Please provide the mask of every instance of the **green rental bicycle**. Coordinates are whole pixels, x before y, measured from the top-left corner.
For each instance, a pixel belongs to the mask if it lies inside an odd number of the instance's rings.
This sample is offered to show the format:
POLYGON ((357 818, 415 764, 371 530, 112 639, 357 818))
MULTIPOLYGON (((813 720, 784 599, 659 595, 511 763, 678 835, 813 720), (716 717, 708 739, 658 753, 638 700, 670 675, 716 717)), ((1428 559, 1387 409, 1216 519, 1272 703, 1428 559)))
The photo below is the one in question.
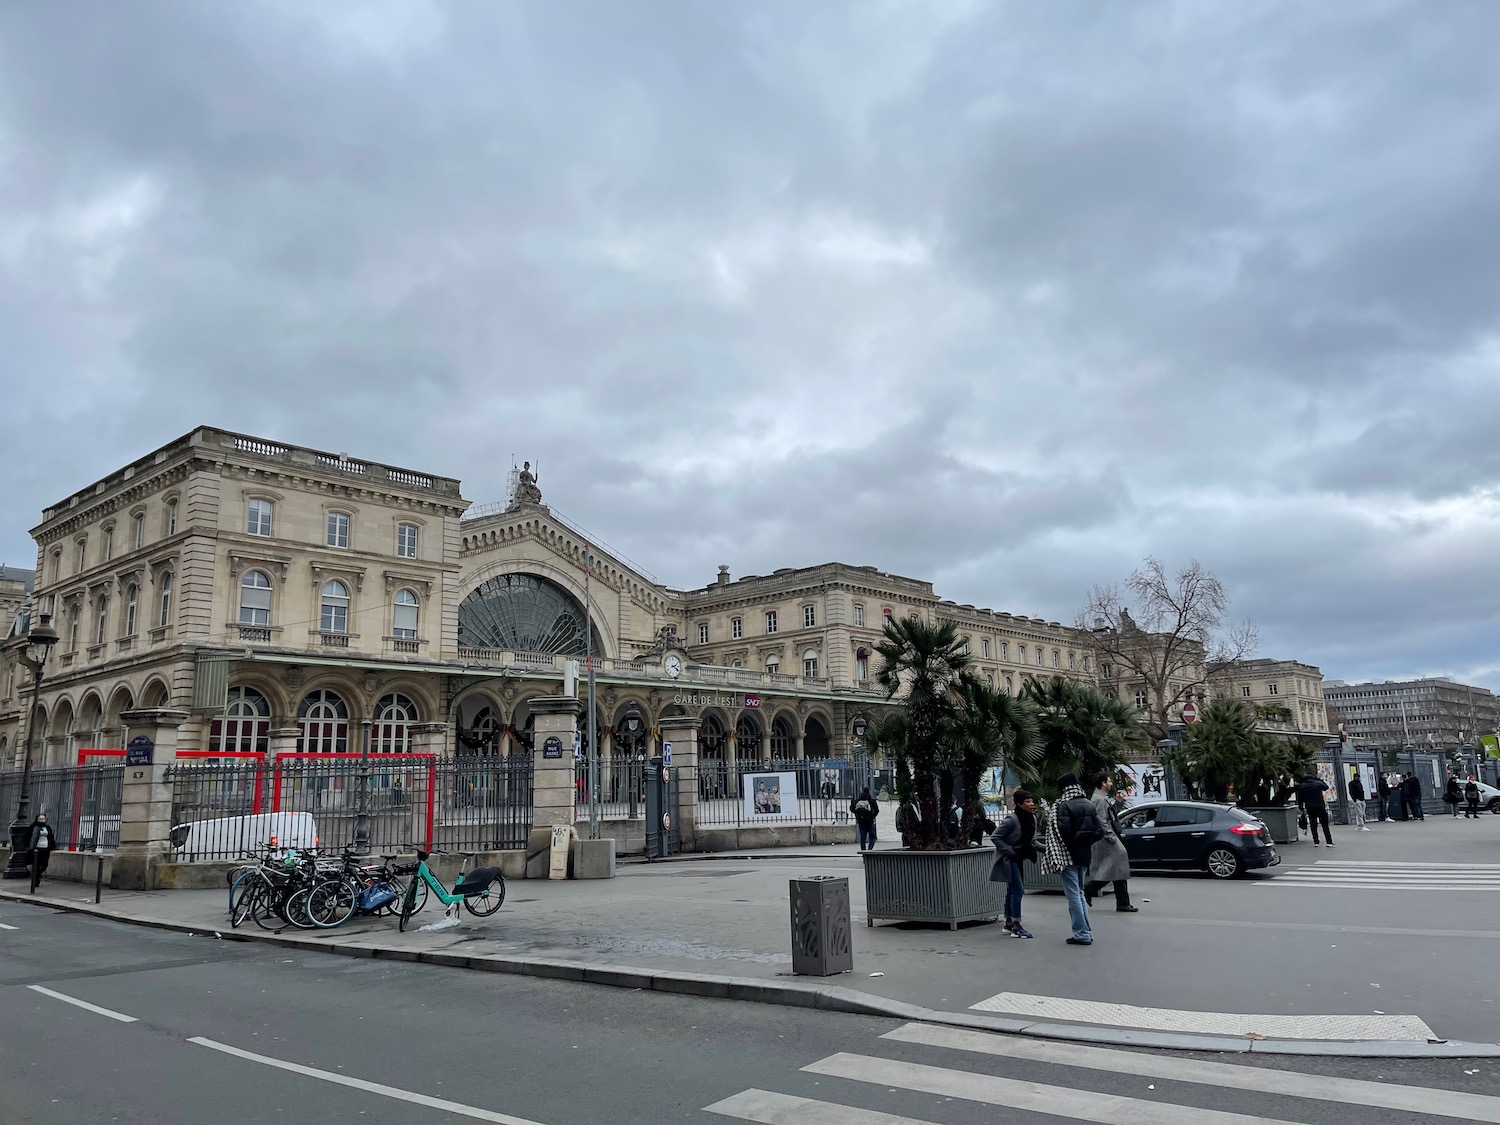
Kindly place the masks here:
MULTIPOLYGON (((411 918, 418 910, 418 891, 426 887, 446 908, 445 913, 454 914, 459 903, 476 917, 489 917, 499 910, 505 899, 505 885, 503 873, 499 867, 478 868, 467 873, 461 868, 452 891, 447 891, 429 869, 427 861, 433 852, 418 849, 416 853, 418 862, 416 871, 406 886, 399 912, 399 930, 404 933, 411 918)), ((479 853, 459 852, 465 857, 464 866, 479 853)))

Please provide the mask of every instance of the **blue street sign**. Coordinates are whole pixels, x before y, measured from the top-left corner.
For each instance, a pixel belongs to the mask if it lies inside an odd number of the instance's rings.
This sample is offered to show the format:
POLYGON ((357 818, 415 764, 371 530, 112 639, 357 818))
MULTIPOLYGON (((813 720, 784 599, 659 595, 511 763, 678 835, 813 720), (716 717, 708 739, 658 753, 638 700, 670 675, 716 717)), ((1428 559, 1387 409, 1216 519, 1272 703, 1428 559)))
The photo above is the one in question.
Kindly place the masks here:
POLYGON ((672 744, 669 742, 663 742, 663 766, 670 766, 672 759, 672 744))

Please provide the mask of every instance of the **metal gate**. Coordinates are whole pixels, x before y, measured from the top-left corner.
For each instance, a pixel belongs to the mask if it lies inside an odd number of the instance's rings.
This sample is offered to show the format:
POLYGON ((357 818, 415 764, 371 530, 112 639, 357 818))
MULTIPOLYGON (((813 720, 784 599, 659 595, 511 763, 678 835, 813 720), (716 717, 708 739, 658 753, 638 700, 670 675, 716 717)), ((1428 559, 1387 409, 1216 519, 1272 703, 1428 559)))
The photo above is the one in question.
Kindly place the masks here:
POLYGON ((681 845, 679 815, 679 779, 675 768, 664 765, 661 757, 654 757, 645 768, 646 822, 646 855, 653 859, 680 853, 681 845))

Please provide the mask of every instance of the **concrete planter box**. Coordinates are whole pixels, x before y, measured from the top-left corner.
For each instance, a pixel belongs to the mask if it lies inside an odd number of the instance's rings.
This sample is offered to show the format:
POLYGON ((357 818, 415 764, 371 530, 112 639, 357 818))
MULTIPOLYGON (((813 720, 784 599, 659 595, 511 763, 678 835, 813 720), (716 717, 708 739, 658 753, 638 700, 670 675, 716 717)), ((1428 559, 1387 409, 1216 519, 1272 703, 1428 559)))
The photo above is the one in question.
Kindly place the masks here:
POLYGON ((862 853, 866 888, 867 924, 873 926, 876 919, 942 923, 955 930, 961 921, 997 921, 1003 911, 1005 884, 991 882, 989 877, 994 861, 994 849, 986 847, 952 851, 869 851, 862 853))
POLYGON ((1298 818, 1299 812, 1295 805, 1277 806, 1243 807, 1243 811, 1256 817, 1266 824, 1274 842, 1278 844, 1296 843, 1299 838, 1298 818))

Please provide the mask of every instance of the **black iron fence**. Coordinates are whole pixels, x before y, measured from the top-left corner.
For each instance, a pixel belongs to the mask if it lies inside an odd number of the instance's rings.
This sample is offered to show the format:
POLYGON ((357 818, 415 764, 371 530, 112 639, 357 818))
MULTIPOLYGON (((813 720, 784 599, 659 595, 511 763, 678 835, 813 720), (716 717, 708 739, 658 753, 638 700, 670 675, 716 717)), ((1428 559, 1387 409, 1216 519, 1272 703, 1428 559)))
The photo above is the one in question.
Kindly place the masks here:
MULTIPOLYGON (((644 756, 621 755, 602 755, 599 760, 598 794, 601 819, 614 820, 643 818, 645 814, 645 784, 647 763, 644 756)), ((575 785, 578 816, 585 818, 589 807, 589 763, 585 757, 575 760, 575 785)))
POLYGON ((362 821, 366 828, 371 853, 400 851, 416 844, 439 850, 504 850, 524 847, 532 822, 532 755, 524 752, 509 756, 372 755, 367 763, 356 755, 320 756, 249 762, 226 760, 180 761, 167 770, 173 789, 173 846, 181 860, 232 859, 261 847, 274 835, 280 843, 329 851, 354 845, 362 821))
POLYGON ((700 764, 697 824, 706 828, 774 824, 854 823, 849 806, 864 786, 876 787, 876 772, 869 766, 803 760, 785 761, 723 763, 710 759, 700 764))
MULTIPOLYGON (((59 848, 73 850, 113 850, 118 847, 124 766, 115 765, 86 765, 33 771, 30 780, 31 814, 45 813, 54 830, 59 848)), ((22 772, 0 773, 0 814, 8 824, 13 818, 20 799, 22 772)))

